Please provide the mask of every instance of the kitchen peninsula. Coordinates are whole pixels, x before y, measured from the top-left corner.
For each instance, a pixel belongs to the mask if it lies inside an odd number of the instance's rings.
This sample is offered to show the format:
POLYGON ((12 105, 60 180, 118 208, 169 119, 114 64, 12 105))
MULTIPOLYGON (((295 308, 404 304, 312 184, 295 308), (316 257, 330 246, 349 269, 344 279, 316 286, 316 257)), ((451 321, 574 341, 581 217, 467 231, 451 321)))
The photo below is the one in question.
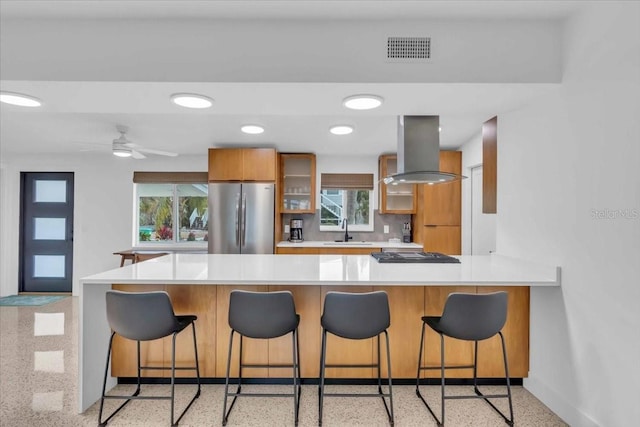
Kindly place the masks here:
MULTIPOLYGON (((197 330, 201 371, 202 377, 215 378, 224 377, 229 331, 227 321, 229 293, 234 289, 262 291, 289 290, 293 293, 297 310, 301 317, 300 329, 302 377, 317 379, 320 347, 320 319, 324 294, 332 290, 363 292, 385 290, 389 295, 392 316, 390 329, 392 370, 394 378, 412 378, 416 369, 422 316, 439 314, 447 295, 453 291, 488 292, 503 289, 509 292, 509 314, 504 330, 510 358, 510 370, 513 377, 527 377, 528 362, 529 286, 560 286, 560 269, 498 255, 482 256, 459 256, 460 264, 380 264, 368 255, 239 255, 171 254, 81 279, 79 357, 79 410, 84 411, 99 399, 110 330, 106 319, 105 294, 110 288, 133 291, 164 290, 170 294, 176 314, 190 313, 198 315, 197 330)), ((326 355, 329 363, 375 360, 374 340, 361 340, 329 345, 333 352, 326 355)), ((284 362, 290 351, 290 342, 284 338, 268 341, 250 340, 246 343, 253 362, 284 362)), ((120 340, 114 343, 114 356, 111 369, 113 377, 135 377, 134 344, 120 340)), ((491 357, 494 351, 499 352, 499 343, 488 340, 481 343, 483 357, 480 361, 479 377, 502 376, 500 357, 491 357)), ((165 363, 170 347, 168 340, 143 343, 144 363, 165 363)), ((449 346, 454 362, 463 363, 472 356, 472 343, 456 343, 449 346)), ((329 370, 326 377, 372 378, 372 369, 329 370)), ((246 377, 277 378, 289 375, 278 369, 247 369, 246 377)), ((177 364, 192 358, 191 347, 181 343, 189 337, 178 336, 177 364)), ((438 347, 428 347, 427 361, 435 361, 438 347)), ((110 378, 109 389, 116 384, 116 378, 110 378)), ((148 376, 163 376, 160 371, 152 372, 148 376)), ((435 336, 427 336, 428 343, 434 342, 435 336)), ((469 376, 461 372, 453 375, 469 376)))

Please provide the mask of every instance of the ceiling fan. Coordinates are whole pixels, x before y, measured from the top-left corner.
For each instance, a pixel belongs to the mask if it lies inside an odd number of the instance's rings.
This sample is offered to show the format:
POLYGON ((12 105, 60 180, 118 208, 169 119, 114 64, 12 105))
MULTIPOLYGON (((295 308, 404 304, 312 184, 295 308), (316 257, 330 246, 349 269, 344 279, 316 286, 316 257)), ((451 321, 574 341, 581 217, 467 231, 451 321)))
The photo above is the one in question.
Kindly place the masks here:
POLYGON ((129 128, 120 124, 115 127, 120 134, 120 136, 112 141, 112 152, 115 156, 122 157, 132 157, 135 159, 143 159, 147 157, 143 153, 175 157, 179 155, 177 153, 146 148, 131 142, 126 138, 126 134, 129 128))

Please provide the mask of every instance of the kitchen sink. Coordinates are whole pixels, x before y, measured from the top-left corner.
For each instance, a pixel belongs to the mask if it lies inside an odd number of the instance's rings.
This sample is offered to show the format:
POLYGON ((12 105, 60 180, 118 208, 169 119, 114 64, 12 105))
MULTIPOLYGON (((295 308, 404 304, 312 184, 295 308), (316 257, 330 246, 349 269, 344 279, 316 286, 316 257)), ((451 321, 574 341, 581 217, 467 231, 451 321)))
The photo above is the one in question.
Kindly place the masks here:
POLYGON ((363 246, 372 246, 373 244, 372 242, 360 241, 349 241, 347 242, 323 242, 323 245, 332 246, 342 246, 346 245, 363 246))

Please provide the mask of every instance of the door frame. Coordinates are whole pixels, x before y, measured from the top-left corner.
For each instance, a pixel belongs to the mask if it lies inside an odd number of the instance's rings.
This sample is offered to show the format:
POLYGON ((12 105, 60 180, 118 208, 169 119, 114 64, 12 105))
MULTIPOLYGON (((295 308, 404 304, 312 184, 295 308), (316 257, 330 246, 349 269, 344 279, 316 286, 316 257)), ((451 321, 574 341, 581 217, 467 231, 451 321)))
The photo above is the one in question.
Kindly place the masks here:
POLYGON ((22 171, 20 174, 19 217, 18 274, 18 292, 65 293, 73 293, 73 252, 74 240, 73 236, 75 207, 75 176, 74 172, 59 171, 47 172, 42 172, 22 171), (41 281, 43 287, 52 286, 48 289, 26 289, 27 268, 26 249, 27 251, 26 238, 27 226, 26 221, 32 218, 25 218, 27 201, 25 198, 28 194, 32 194, 33 189, 27 190, 26 186, 28 182, 34 182, 39 178, 48 178, 61 180, 63 179, 67 182, 66 187, 66 200, 65 205, 70 205, 70 210, 66 217, 67 218, 65 234, 65 239, 60 241, 69 247, 65 253, 65 272, 64 281, 68 282, 68 286, 64 290, 56 289, 54 282, 61 282, 57 280, 43 278, 41 281))

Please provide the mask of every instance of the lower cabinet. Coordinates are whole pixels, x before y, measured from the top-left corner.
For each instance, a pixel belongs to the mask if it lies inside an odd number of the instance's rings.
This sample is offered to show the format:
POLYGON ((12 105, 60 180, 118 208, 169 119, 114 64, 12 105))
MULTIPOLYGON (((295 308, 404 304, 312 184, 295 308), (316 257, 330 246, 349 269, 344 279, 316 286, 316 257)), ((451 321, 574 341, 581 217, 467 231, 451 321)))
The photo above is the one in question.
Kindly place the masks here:
POLYGON ((276 248, 276 254, 316 254, 325 255, 329 254, 346 255, 367 255, 373 252, 379 252, 383 249, 379 247, 352 247, 348 248, 340 247, 329 247, 325 248, 313 247, 303 247, 297 248, 283 247, 276 248))
MULTIPOLYGON (((476 287, 472 286, 466 287, 461 286, 457 287, 428 287, 425 289, 424 302, 424 308, 425 316, 441 316, 446 299, 450 293, 455 292, 476 293, 476 287)), ((448 365, 468 365, 473 363, 473 342, 457 340, 445 337, 445 360, 448 365)), ((441 345, 439 335, 430 328, 426 326, 422 365, 440 365, 440 349, 441 345)), ((456 369, 445 371, 446 376, 450 378, 472 378, 473 374, 470 370, 456 369)), ((440 377, 440 371, 435 369, 422 371, 422 377, 440 377)))
MULTIPOLYGON (((416 378, 422 315, 441 316, 445 300, 451 292, 490 292, 504 290, 509 293, 509 307, 507 321, 503 331, 507 345, 510 375, 516 379, 528 376, 529 354, 529 287, 390 286, 382 287, 362 286, 283 286, 171 285, 119 285, 112 288, 124 291, 166 290, 170 295, 176 314, 194 314, 198 316, 196 323, 199 359, 202 377, 221 378, 225 377, 230 332, 228 321, 229 294, 234 289, 257 291, 273 291, 288 290, 293 293, 297 311, 301 317, 299 331, 302 377, 307 378, 318 378, 321 340, 320 319, 324 297, 328 291, 365 292, 384 289, 389 295, 391 319, 390 333, 392 378, 416 378)), ((370 364, 377 360, 376 339, 349 340, 329 335, 327 347, 327 363, 370 364)), ((271 340, 244 339, 245 363, 290 363, 292 348, 291 335, 271 340)), ((502 377, 504 373, 499 337, 494 337, 479 343, 479 377, 502 377)), ((136 377, 136 346, 134 342, 118 337, 114 342, 112 365, 112 375, 116 377, 136 377)), ((142 364, 169 366, 171 357, 171 337, 160 340, 142 343, 142 364)), ((470 364, 473 360, 473 343, 446 339, 445 346, 446 364, 470 364)), ((176 346, 177 366, 192 366, 193 350, 190 330, 178 335, 176 346)), ((329 368, 326 373, 327 378, 373 378, 375 373, 373 368, 329 368)), ((439 360, 440 337, 427 327, 423 360, 428 364, 437 364, 439 360)), ((286 377, 291 375, 290 369, 278 368, 247 368, 243 373, 247 378, 286 377)), ((472 370, 449 370, 446 377, 472 378, 472 370)), ((386 352, 384 336, 381 341, 382 374, 387 375, 386 352)), ((142 375, 150 377, 167 377, 170 372, 159 370, 145 370, 142 375)), ((237 376, 237 344, 234 348, 231 376, 237 376)), ((439 370, 423 371, 425 377, 439 377, 439 370)), ((190 371, 177 371, 178 376, 194 376, 190 371)))

